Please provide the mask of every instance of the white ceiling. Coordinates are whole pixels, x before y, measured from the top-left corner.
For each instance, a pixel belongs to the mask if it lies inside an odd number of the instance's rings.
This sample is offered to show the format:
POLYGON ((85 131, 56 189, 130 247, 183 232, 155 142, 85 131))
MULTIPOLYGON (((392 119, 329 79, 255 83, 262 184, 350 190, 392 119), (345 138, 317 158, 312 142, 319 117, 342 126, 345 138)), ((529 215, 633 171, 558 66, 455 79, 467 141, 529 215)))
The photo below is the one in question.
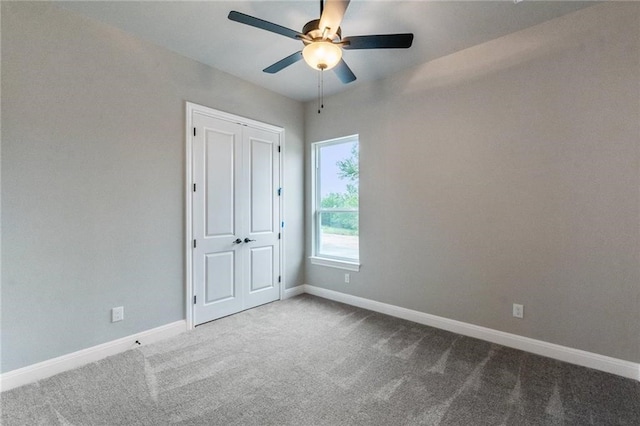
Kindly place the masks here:
MULTIPOLYGON (((313 100, 317 95, 317 73, 301 61, 273 75, 261 72, 265 67, 301 49, 303 43, 286 37, 228 20, 228 11, 235 10, 299 31, 307 21, 319 18, 319 1, 315 0, 263 1, 88 1, 58 2, 60 6, 119 28, 136 36, 203 63, 291 98, 302 101, 313 100)), ((593 4, 593 1, 538 1, 526 0, 516 4, 513 0, 491 1, 454 1, 352 0, 341 25, 343 36, 411 32, 416 36, 410 49, 344 51, 344 59, 358 78, 355 82, 344 86, 330 70, 324 75, 325 95, 349 89, 363 82, 382 78, 394 73, 534 25, 593 4)))

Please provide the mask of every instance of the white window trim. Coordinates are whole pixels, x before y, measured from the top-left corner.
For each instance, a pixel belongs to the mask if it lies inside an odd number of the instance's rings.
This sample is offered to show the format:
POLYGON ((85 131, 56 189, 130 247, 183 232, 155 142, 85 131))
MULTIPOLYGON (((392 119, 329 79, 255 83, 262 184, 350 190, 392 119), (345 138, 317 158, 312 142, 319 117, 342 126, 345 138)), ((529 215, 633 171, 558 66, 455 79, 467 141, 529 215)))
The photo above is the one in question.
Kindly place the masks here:
MULTIPOLYGON (((358 272, 361 265, 358 259, 343 259, 320 255, 318 253, 318 229, 317 225, 318 221, 317 196, 317 181, 318 151, 318 146, 325 146, 329 145, 349 142, 349 139, 359 140, 358 134, 348 136, 324 141, 315 142, 311 144, 312 148, 311 153, 312 195, 311 199, 312 207, 312 254, 309 258, 312 264, 322 266, 335 268, 358 272)), ((336 211, 354 211, 345 209, 336 209, 336 211)))
POLYGON ((361 264, 342 260, 333 259, 325 257, 310 256, 309 258, 312 264, 340 269, 348 270, 350 271, 359 272, 361 264))

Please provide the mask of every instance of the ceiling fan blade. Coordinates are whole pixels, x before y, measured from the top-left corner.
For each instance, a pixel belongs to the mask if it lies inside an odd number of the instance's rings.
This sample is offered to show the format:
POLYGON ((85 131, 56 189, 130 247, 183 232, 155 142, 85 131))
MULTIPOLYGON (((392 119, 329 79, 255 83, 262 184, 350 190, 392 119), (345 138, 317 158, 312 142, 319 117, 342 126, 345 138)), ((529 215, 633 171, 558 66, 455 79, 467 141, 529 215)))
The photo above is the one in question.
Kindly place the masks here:
POLYGON ((228 16, 228 19, 241 23, 288 37, 297 40, 304 38, 304 35, 294 30, 248 15, 235 11, 231 11, 228 16))
POLYGON ((339 28, 342 21, 350 0, 326 0, 322 12, 320 19, 319 28, 323 32, 325 28, 329 28, 328 34, 325 35, 329 38, 333 38, 339 28))
POLYGON ((402 48, 407 48, 411 47, 414 36, 412 33, 404 33, 400 34, 374 35, 347 37, 343 39, 343 48, 348 50, 351 49, 379 49, 402 48))
POLYGON ((296 62, 297 62, 303 58, 301 51, 298 51, 264 69, 263 72, 274 74, 283 69, 296 62))
POLYGON ((333 69, 335 73, 342 82, 342 83, 346 84, 356 80, 356 76, 355 75, 348 66, 342 58, 340 61, 333 69))

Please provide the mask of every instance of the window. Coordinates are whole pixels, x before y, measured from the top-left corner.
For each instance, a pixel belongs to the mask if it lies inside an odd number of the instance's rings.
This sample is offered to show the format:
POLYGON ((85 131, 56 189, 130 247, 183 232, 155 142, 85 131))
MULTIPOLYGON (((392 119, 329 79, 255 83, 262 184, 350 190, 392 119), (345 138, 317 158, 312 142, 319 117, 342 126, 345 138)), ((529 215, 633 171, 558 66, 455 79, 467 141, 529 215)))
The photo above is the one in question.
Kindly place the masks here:
POLYGON ((358 135, 322 142, 314 143, 312 151, 313 171, 313 254, 311 258, 312 263, 358 271, 359 267, 359 147, 358 135))

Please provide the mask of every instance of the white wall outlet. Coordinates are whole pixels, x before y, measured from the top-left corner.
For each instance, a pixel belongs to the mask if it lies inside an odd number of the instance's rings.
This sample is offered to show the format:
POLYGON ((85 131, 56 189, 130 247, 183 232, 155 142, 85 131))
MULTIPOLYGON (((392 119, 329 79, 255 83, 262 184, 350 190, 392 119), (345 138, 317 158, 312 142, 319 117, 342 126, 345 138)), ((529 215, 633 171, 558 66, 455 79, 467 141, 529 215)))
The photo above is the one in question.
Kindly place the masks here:
POLYGON ((344 276, 344 281, 345 283, 349 283, 350 281, 350 275, 349 273, 345 273, 344 276))
POLYGON ((523 318, 524 314, 524 307, 523 305, 514 303, 513 306, 513 317, 519 318, 523 318))
POLYGON ((111 322, 115 322, 122 321, 124 318, 124 308, 121 306, 122 307, 118 307, 112 308, 111 313, 111 322))

